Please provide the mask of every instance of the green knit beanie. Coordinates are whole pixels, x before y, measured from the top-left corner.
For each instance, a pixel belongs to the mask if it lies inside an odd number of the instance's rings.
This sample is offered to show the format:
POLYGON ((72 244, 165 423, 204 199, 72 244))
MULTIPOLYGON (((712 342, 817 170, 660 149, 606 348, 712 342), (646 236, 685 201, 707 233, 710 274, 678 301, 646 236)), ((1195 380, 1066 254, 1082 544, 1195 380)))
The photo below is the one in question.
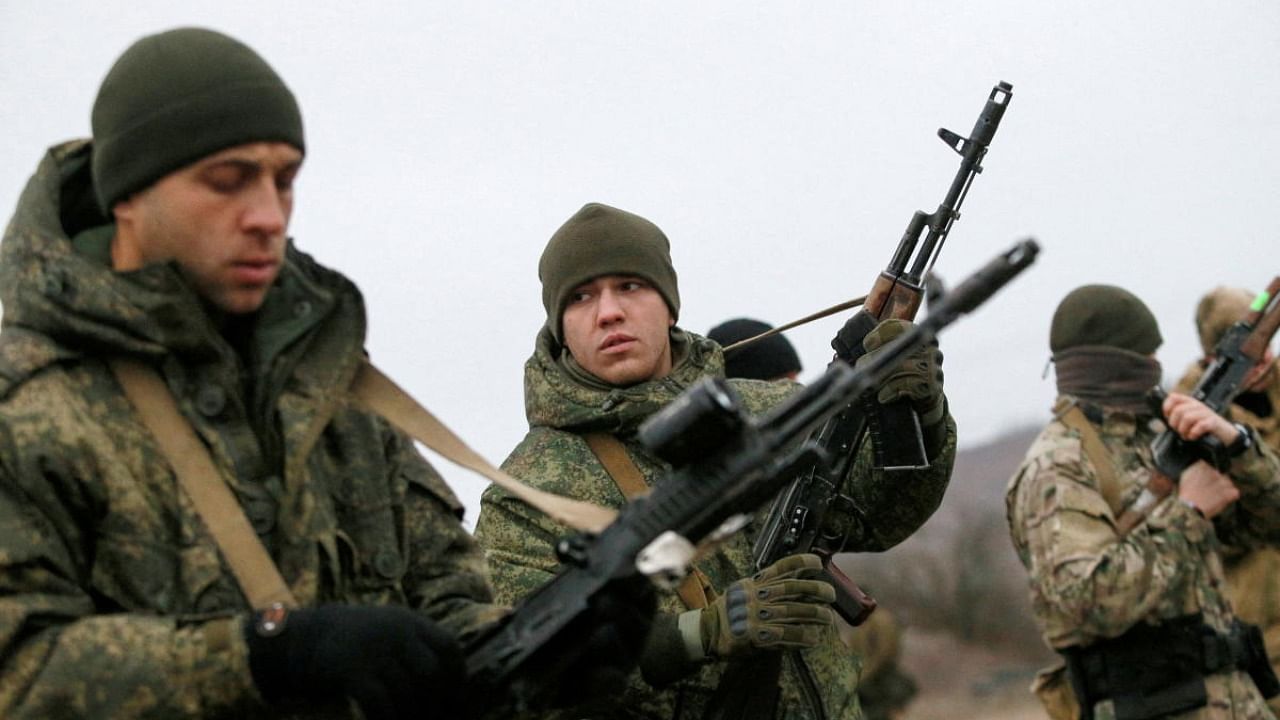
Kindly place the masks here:
POLYGON ((1130 292, 1118 287, 1106 285, 1086 285, 1073 290, 1064 298, 1055 311, 1051 325, 1050 346, 1053 353, 1080 346, 1105 346, 1123 349, 1142 355, 1151 355, 1163 342, 1155 317, 1144 303, 1130 292))
POLYGON ((561 320, 572 291, 581 284, 603 275, 634 275, 651 283, 667 303, 673 319, 677 318, 680 305, 677 277, 670 258, 668 239, 656 225, 640 216, 602 204, 590 203, 581 209, 554 233, 543 252, 539 264, 539 278, 542 284, 542 301, 547 314, 547 325, 558 342, 562 342, 561 320))
POLYGON ((115 62, 100 87, 92 112, 93 151, 92 172, 99 203, 108 216, 115 203, 149 186, 167 174, 220 150, 249 142, 283 141, 305 152, 301 115, 294 96, 273 69, 251 48, 221 33, 199 28, 181 28, 141 38, 115 62))

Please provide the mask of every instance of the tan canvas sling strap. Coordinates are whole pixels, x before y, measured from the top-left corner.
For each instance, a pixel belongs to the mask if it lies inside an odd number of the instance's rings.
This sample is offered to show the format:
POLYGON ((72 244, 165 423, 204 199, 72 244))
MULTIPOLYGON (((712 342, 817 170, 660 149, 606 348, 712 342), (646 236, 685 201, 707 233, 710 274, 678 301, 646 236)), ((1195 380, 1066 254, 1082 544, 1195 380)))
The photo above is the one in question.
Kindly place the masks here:
POLYGON ((614 520, 617 512, 590 503, 549 493, 527 486, 491 464, 468 446, 454 433, 378 369, 366 362, 359 367, 350 392, 356 402, 381 416, 402 432, 454 463, 482 475, 508 492, 561 523, 576 529, 598 533, 614 520))
POLYGON ((136 361, 117 358, 110 361, 110 366, 129 400, 154 438, 222 554, 252 608, 262 610, 278 603, 288 607, 297 607, 297 602, 248 520, 238 501, 219 473, 207 449, 183 416, 163 379, 151 368, 136 361))
POLYGON ((1068 427, 1079 433, 1084 453, 1095 469, 1098 476, 1100 492, 1116 518, 1117 532, 1122 538, 1139 525, 1156 502, 1172 492, 1172 483, 1161 475, 1153 473, 1141 497, 1128 508, 1121 508, 1122 490, 1111 455, 1094 426, 1074 400, 1062 398, 1055 407, 1055 415, 1068 427))
MULTIPOLYGON (((582 437, 599 460, 618 488, 628 500, 648 492, 649 486, 638 468, 627 453, 625 447, 615 436, 605 433, 586 433, 582 437)), ((709 603, 709 593, 714 596, 709 579, 696 566, 690 566, 690 571, 677 589, 677 593, 685 606, 691 610, 705 608, 709 603)))
MULTIPOLYGON (((132 359, 114 358, 109 363, 122 388, 152 435, 227 562, 240 587, 254 609, 263 609, 277 603, 294 608, 298 604, 249 522, 233 493, 219 474, 208 451, 180 411, 164 380, 151 368, 132 359)), ((488 463, 382 373, 366 362, 360 366, 350 391, 353 399, 379 414, 403 432, 453 462, 477 472, 562 523, 580 529, 599 532, 617 515, 612 510, 530 488, 488 463)))

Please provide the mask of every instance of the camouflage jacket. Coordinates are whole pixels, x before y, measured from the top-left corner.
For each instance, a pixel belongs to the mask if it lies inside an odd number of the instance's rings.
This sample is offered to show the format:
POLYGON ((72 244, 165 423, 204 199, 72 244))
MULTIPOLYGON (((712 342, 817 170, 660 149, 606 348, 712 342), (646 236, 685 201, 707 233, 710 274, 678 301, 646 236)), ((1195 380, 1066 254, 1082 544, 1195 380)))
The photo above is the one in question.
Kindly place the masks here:
MULTIPOLYGON (((1224 548, 1224 562, 1227 581, 1227 592, 1233 609, 1239 617, 1262 628, 1273 667, 1280 672, 1280 549, 1268 547, 1249 549, 1224 548)), ((1251 426, 1272 449, 1280 453, 1280 373, 1273 369, 1270 382, 1262 393, 1271 406, 1272 412, 1263 418, 1237 404, 1230 406, 1228 416, 1232 421, 1251 426)), ((1189 367, 1176 386, 1179 391, 1188 392, 1193 389, 1205 371, 1199 362, 1189 367)), ((1280 697, 1270 699, 1269 704, 1273 711, 1280 712, 1280 697)))
MULTIPOLYGON (((1054 649, 1088 645, 1099 639, 1116 637, 1140 622, 1153 623, 1199 612, 1207 624, 1224 633, 1234 617, 1224 591, 1221 543, 1252 545, 1280 542, 1280 459, 1262 446, 1237 458, 1230 472, 1241 492, 1241 499, 1210 522, 1179 501, 1175 493, 1158 503, 1145 521, 1123 538, 1115 532, 1115 514, 1100 492, 1098 473, 1084 452, 1079 434, 1056 419, 1037 438, 1006 489, 1007 516, 1015 550, 1029 573, 1032 606, 1047 644, 1054 649)), ((1164 427, 1161 421, 1093 407, 1088 412, 1110 454, 1121 486, 1121 505, 1128 505, 1141 491, 1152 468, 1149 444, 1164 427)), ((1271 718, 1249 676, 1237 671, 1209 677, 1210 706, 1184 716, 1190 718, 1271 718)), ((1095 709, 1098 720, 1112 717, 1109 700, 1095 709)))
MULTIPOLYGON (((350 282, 290 247, 280 279, 260 312, 245 357, 233 350, 173 266, 157 265, 124 275, 72 248, 78 230, 105 222, 94 204, 88 169, 89 146, 79 141, 51 149, 27 187, 0 246, 0 285, 5 313, 0 340, 0 716, 7 718, 169 718, 270 717, 252 684, 240 627, 250 608, 163 456, 123 395, 103 358, 128 355, 158 369, 301 603, 406 604, 464 635, 495 615, 481 553, 459 523, 460 503, 409 442, 379 418, 338 403, 363 353, 364 317, 362 297, 350 282)), ((346 708, 319 708, 307 717, 346 716, 346 708)))
MULTIPOLYGON (((625 499, 580 435, 596 431, 617 435, 650 485, 660 480, 668 466, 645 451, 633 437, 639 423, 705 375, 723 376, 723 357, 717 344, 679 330, 673 332, 676 362, 672 372, 663 379, 612 390, 594 389, 574 380, 554 358, 558 350, 545 328, 539 335, 535 353, 525 365, 525 403, 531 430, 503 464, 506 471, 542 489, 619 508, 625 499)), ((955 451, 955 423, 948 417, 948 442, 930 469, 910 476, 871 471, 868 451, 855 465, 843 489, 863 511, 866 521, 852 517, 836 518, 850 536, 849 551, 883 550, 901 541, 920 526, 939 505, 949 478, 955 451)), ((494 486, 483 495, 476 536, 484 547, 499 600, 513 603, 547 580, 559 567, 552 544, 568 530, 494 486)), ((855 692, 861 661, 831 632, 822 644, 802 653, 807 670, 790 664, 783 680, 784 717, 793 720, 815 718, 800 694, 798 679, 809 672, 816 678, 825 718, 860 718, 855 692)), ((658 691, 645 683, 637 673, 612 716, 631 718, 698 718, 723 669, 723 664, 708 664, 684 680, 658 691)), ((718 592, 751 572, 751 530, 736 536, 699 565, 718 592)), ((731 379, 750 413, 762 413, 798 388, 794 384, 731 379)), ((660 610, 672 616, 686 610, 674 592, 660 599, 660 610)))

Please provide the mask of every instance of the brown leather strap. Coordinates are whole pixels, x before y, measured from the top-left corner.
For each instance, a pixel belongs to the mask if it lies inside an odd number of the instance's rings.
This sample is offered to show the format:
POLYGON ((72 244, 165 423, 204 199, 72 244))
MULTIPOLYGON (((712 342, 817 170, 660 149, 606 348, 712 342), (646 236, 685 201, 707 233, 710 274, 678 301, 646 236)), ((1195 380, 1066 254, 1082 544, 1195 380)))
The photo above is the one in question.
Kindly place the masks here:
POLYGON ((137 361, 117 358, 109 362, 127 397, 154 438, 222 554, 251 607, 260 610, 277 603, 296 608, 297 602, 267 551, 254 531, 238 501, 219 473, 208 450, 180 411, 167 385, 153 369, 137 361))
MULTIPOLYGON (((625 447, 615 436, 605 433, 587 433, 582 436, 590 448, 625 497, 631 499, 649 492, 649 487, 643 475, 627 453, 625 447)), ((709 604, 709 597, 715 595, 709 580, 696 566, 692 566, 676 592, 688 609, 703 609, 709 604)))
POLYGON ((1156 502, 1171 493, 1174 485, 1160 474, 1153 473, 1138 501, 1127 507, 1122 508, 1122 489, 1112 457, 1094 426, 1088 419, 1075 401, 1068 398, 1061 398, 1055 408, 1055 415, 1068 427, 1079 432, 1083 450, 1098 475, 1099 490, 1116 520, 1117 533, 1123 538, 1143 521, 1156 502))
POLYGON ((480 474, 517 497, 561 523, 577 529, 599 533, 617 516, 615 511, 586 502, 560 496, 527 486, 491 464, 468 446, 454 433, 378 369, 365 361, 358 370, 351 388, 352 397, 360 404, 381 416, 401 431, 452 462, 480 474))

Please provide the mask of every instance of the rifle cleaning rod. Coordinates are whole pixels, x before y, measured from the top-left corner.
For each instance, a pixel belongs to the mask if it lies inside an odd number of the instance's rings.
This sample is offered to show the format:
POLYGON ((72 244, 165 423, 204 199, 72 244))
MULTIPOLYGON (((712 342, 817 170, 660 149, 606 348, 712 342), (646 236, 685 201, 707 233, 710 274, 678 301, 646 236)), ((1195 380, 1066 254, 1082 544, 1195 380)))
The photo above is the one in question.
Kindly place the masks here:
POLYGON ((763 339, 802 325, 852 308, 861 306, 868 297, 864 295, 830 307, 805 317, 767 331, 758 335, 733 343, 722 350, 726 354, 737 349, 751 344, 763 339))

